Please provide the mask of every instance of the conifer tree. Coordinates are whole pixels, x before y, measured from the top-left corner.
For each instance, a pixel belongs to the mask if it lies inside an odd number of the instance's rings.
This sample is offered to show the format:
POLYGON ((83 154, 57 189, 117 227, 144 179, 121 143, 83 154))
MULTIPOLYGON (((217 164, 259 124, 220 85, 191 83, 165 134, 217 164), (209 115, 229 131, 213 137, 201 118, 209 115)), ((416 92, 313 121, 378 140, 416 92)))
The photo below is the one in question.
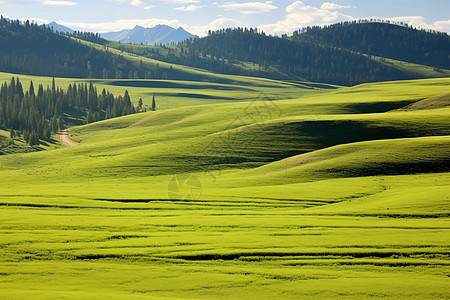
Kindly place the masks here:
POLYGON ((153 94, 152 105, 151 110, 154 111, 156 110, 156 106, 155 97, 153 94))
POLYGON ((32 81, 30 81, 29 94, 31 97, 35 96, 34 86, 32 81))

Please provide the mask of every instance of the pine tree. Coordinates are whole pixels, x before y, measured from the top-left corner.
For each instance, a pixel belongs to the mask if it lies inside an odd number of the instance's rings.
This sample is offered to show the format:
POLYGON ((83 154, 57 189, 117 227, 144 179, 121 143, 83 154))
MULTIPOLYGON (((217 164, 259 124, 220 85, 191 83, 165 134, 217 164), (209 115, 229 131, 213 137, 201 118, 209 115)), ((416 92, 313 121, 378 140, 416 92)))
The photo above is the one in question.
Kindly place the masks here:
POLYGON ((25 130, 23 134, 24 141, 27 143, 30 143, 30 135, 28 131, 29 130, 25 130))
POLYGON ((32 81, 30 81, 29 93, 30 97, 34 97, 35 95, 34 86, 32 81))
POLYGON ((152 105, 151 110, 154 111, 156 110, 155 96, 153 94, 152 105))
POLYGON ((44 132, 43 133, 44 137, 46 140, 50 140, 51 136, 51 131, 49 125, 50 124, 46 124, 44 128, 44 132))
POLYGON ((58 121, 58 126, 59 130, 63 130, 64 128, 64 124, 63 120, 61 116, 59 116, 58 121))

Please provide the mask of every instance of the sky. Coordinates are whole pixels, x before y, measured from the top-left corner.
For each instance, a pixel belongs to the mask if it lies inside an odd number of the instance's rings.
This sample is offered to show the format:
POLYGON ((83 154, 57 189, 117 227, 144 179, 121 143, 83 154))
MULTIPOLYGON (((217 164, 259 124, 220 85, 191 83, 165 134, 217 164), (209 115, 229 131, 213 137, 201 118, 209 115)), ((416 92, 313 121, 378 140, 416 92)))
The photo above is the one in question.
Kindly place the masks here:
POLYGON ((125 29, 130 29, 137 25, 148 27, 152 27, 159 24, 165 24, 176 28, 181 27, 194 34, 201 36, 206 35, 208 31, 231 27, 246 27, 259 28, 269 34, 280 35, 285 33, 289 34, 296 30, 307 26, 333 24, 337 22, 371 18, 405 22, 415 27, 436 30, 450 33, 450 0, 305 0, 301 1, 289 0, 260 1, 254 0, 241 1, 235 0, 101 0, 0 0, 0 14, 10 19, 33 20, 37 23, 49 23, 54 20, 59 24, 78 30, 103 33, 125 29))

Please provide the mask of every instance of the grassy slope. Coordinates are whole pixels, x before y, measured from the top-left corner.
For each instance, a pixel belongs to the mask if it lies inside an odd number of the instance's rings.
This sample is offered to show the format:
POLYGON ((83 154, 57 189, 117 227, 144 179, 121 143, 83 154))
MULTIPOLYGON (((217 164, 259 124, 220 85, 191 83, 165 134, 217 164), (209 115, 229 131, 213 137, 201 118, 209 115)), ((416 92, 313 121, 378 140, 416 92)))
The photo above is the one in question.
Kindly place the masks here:
POLYGON ((445 298, 448 290, 448 223, 450 184, 448 153, 449 145, 449 107, 429 110, 396 110, 417 101, 449 93, 449 79, 426 80, 369 84, 291 100, 243 102, 186 107, 129 116, 72 129, 73 139, 82 142, 81 146, 31 154, 0 157, 0 175, 3 187, 0 194, 1 273, 0 287, 6 297, 61 298, 92 298, 107 297, 130 299, 147 297, 200 298, 320 298, 445 298), (188 179, 191 174, 196 174, 178 192, 171 183, 188 179), (191 195, 201 191, 201 197, 191 195))
POLYGON ((450 94, 442 94, 444 95, 439 95, 434 97, 430 97, 407 106, 403 109, 410 110, 418 110, 433 109, 446 107, 450 106, 450 94))
MULTIPOLYGON (((56 78, 56 85, 66 90, 69 84, 78 83, 94 82, 99 92, 104 88, 116 95, 123 95, 126 88, 129 92, 133 102, 137 105, 139 98, 143 99, 144 107, 150 108, 153 94, 156 96, 157 106, 158 111, 172 108, 204 104, 221 103, 225 103, 237 101, 247 101, 259 97, 268 97, 272 99, 279 99, 294 98, 311 93, 318 93, 330 90, 336 88, 336 86, 303 82, 292 83, 263 79, 235 76, 222 76, 227 79, 227 83, 217 82, 200 81, 135 80, 95 79, 96 80, 80 79, 56 78)), ((22 75, 18 75, 23 85, 24 89, 28 89, 31 79, 35 85, 42 84, 45 86, 51 85, 52 78, 48 77, 22 75)), ((17 75, 8 73, 0 73, 0 82, 10 81, 12 76, 17 76, 17 75)), ((210 81, 216 80, 216 75, 212 73, 202 72, 204 77, 208 77, 210 81)))
POLYGON ((398 69, 414 75, 420 78, 433 78, 450 77, 450 70, 444 69, 437 69, 429 66, 391 59, 374 56, 369 56, 374 60, 380 62, 385 65, 394 67, 398 69))
MULTIPOLYGON (((108 47, 115 49, 124 49, 124 51, 131 53, 140 54, 144 56, 158 60, 164 60, 169 54, 169 49, 171 50, 171 54, 178 58, 180 57, 181 49, 183 47, 183 51, 189 51, 189 50, 181 45, 173 45, 164 47, 156 46, 145 45, 131 44, 124 44, 117 42, 113 41, 109 41, 107 44, 108 47), (150 52, 153 50, 155 52, 150 52)), ((276 68, 272 66, 265 70, 263 67, 256 63, 234 60, 232 64, 234 67, 238 67, 244 71, 256 71, 271 72, 277 74, 282 74, 282 72, 276 68)), ((229 63, 229 60, 225 59, 225 62, 229 63)), ((207 57, 210 58, 209 54, 207 57)))

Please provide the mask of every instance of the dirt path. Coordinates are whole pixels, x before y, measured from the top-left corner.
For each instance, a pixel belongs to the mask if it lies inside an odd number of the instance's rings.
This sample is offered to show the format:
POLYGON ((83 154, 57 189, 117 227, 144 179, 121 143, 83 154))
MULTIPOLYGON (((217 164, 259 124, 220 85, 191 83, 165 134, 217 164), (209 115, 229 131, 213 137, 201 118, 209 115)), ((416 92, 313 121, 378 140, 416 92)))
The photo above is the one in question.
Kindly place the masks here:
POLYGON ((68 131, 66 130, 59 132, 60 140, 61 141, 63 145, 71 147, 76 146, 80 145, 79 144, 74 142, 71 140, 70 140, 68 131))

